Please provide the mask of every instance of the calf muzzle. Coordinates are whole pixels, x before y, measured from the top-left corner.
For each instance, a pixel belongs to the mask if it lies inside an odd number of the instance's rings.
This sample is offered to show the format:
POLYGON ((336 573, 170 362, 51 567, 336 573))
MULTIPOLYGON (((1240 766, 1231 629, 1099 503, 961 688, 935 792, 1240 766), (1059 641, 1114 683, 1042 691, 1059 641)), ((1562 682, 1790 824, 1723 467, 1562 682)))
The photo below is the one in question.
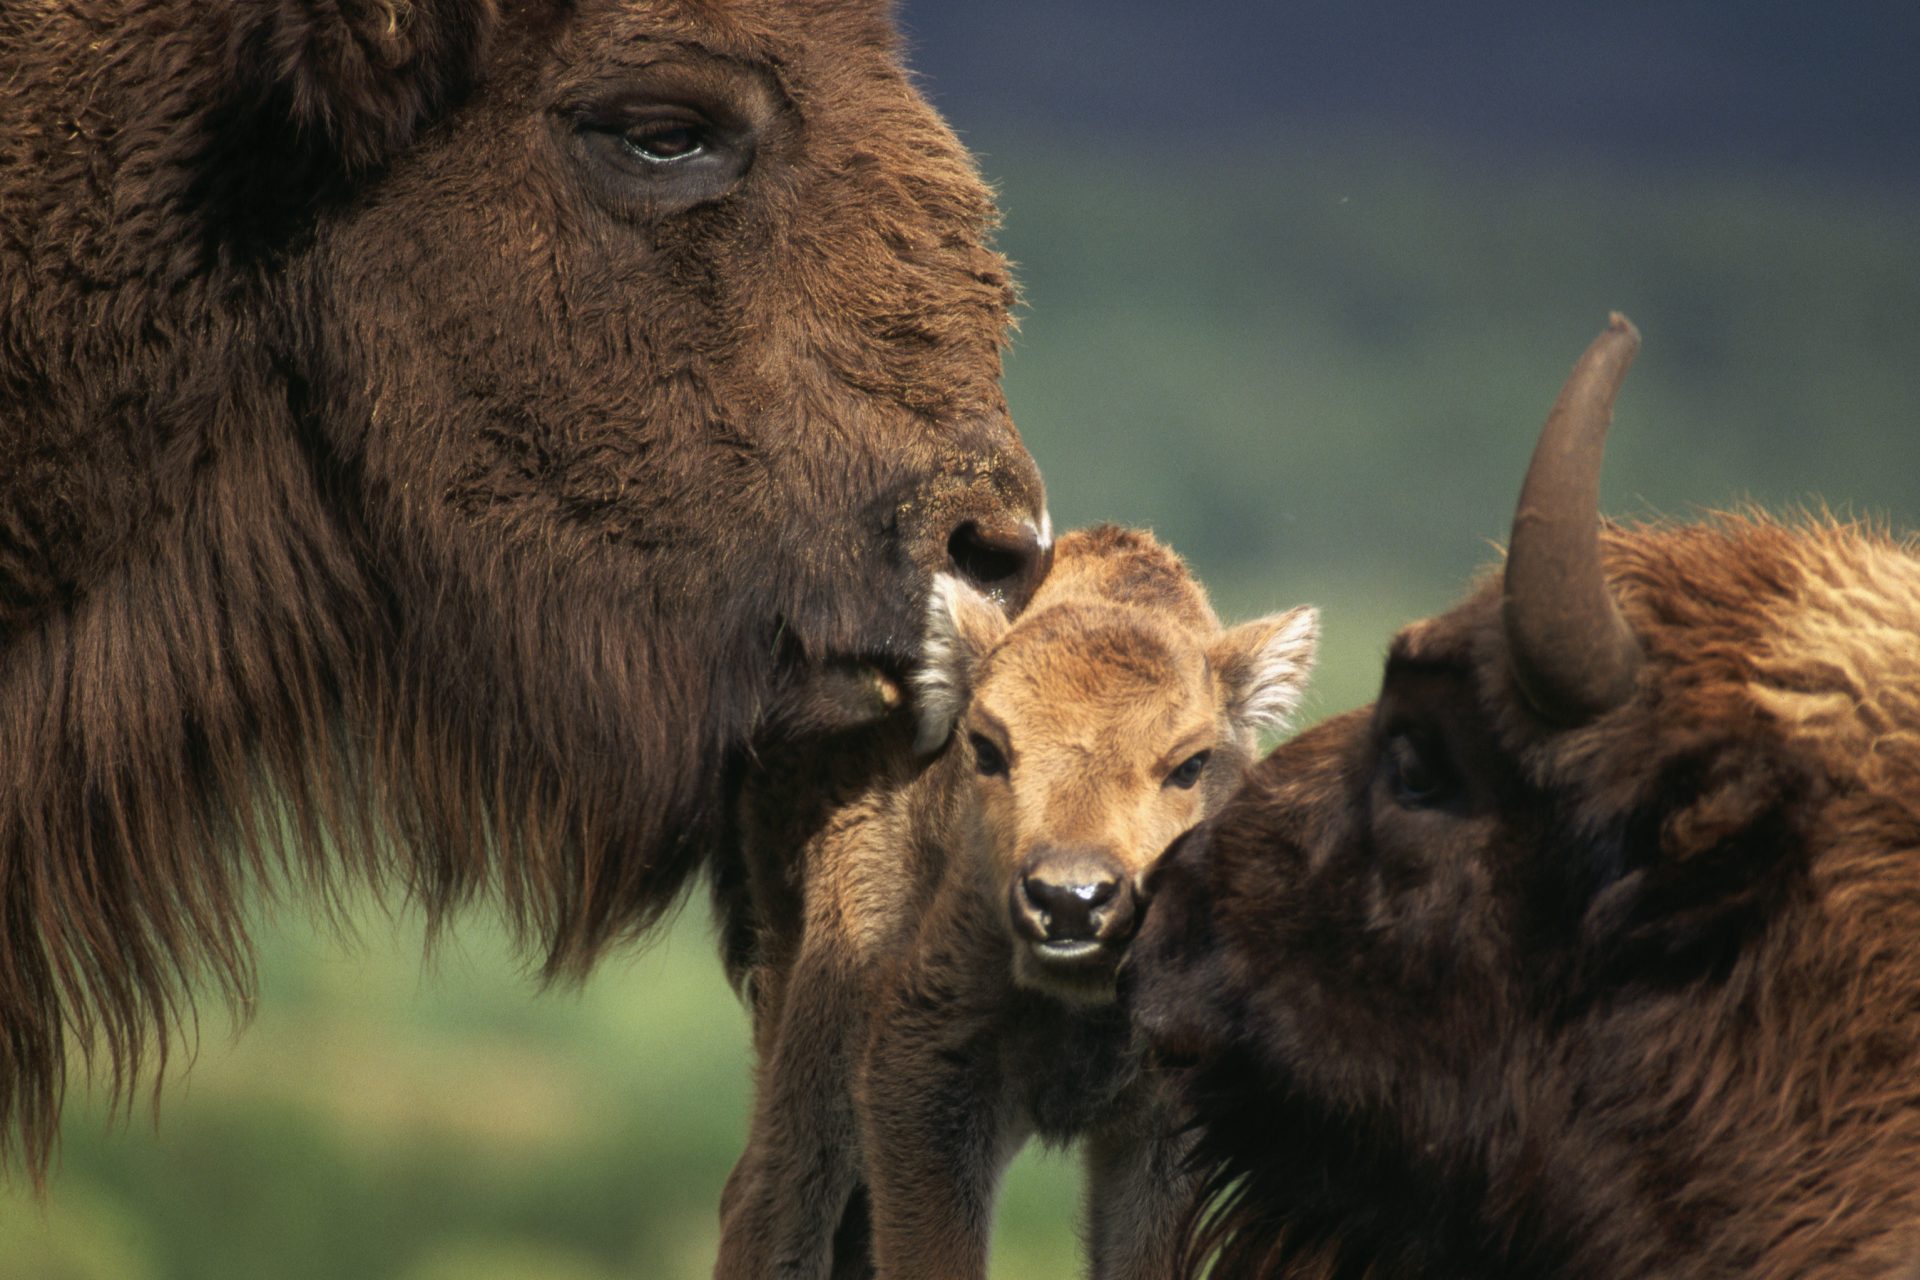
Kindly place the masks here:
POLYGON ((1095 955, 1119 950, 1130 939, 1137 922, 1136 899, 1129 880, 1118 860, 1101 851, 1041 849, 1027 859, 1010 892, 1010 909, 1015 935, 1032 945, 1040 958, 1070 963, 1092 959, 1095 955))

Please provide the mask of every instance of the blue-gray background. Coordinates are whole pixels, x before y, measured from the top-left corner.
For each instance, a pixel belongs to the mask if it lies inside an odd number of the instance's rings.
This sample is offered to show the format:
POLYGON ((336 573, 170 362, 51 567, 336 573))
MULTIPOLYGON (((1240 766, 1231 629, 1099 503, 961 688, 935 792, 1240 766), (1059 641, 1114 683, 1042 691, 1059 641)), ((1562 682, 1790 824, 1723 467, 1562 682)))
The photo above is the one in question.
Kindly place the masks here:
MULTIPOLYGON (((1647 345, 1621 402, 1604 494, 1616 515, 1679 514, 1746 501, 1815 505, 1920 526, 1920 10, 1896 3, 1516 3, 912 0, 901 8, 923 82, 997 183, 1028 302, 1008 368, 1008 390, 1063 525, 1110 519, 1150 525, 1186 553, 1233 616, 1312 599, 1325 609, 1327 643, 1314 714, 1364 701, 1391 628, 1447 604, 1502 535, 1532 435, 1570 361, 1614 307, 1640 323, 1647 345)), ((121 1131, 84 1105, 70 1114, 64 1162, 43 1205, 16 1186, 0 1196, 0 1280, 439 1280, 584 1280, 703 1276, 710 1265, 715 1199, 743 1132, 749 1083, 744 1024, 723 984, 697 907, 650 953, 612 963, 581 993, 537 994, 483 919, 422 973, 414 925, 367 911, 357 945, 339 943, 290 904, 266 935, 262 1006, 243 1040, 209 1007, 195 1066, 172 1074, 157 1136, 143 1110, 121 1131)), ((1046 1278, 1073 1272, 1073 1165, 1057 1158, 1018 1165, 1006 1200, 995 1274, 1046 1278)))

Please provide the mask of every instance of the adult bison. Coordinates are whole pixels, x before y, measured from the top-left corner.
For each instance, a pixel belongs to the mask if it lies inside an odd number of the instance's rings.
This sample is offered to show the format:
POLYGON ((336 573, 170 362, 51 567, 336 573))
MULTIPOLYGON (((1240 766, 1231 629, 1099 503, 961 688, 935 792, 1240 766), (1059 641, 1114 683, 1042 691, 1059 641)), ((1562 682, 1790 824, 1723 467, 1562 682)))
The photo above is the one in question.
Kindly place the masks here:
POLYGON ((1847 1277, 1913 1275, 1920 1259, 1920 559, 1912 543, 1823 519, 1784 523, 1753 514, 1679 526, 1601 527, 1596 512, 1602 436, 1637 335, 1618 318, 1577 368, 1541 439, 1520 502, 1505 572, 1449 614, 1409 627, 1393 642, 1378 703, 1308 731, 1263 762, 1238 798, 1164 858, 1136 955, 1137 1013, 1169 1055, 1188 1060, 1214 1205, 1190 1236, 1189 1265, 1217 1252, 1220 1276, 1847 1277))
POLYGON ((163 1051, 189 979, 246 988, 241 884, 266 873, 326 885, 342 863, 415 895, 434 914, 490 886, 560 974, 655 920, 701 861, 732 754, 809 674, 839 664, 910 665, 931 572, 945 567, 1018 597, 1045 567, 1040 482, 1004 412, 997 364, 1012 295, 1006 266, 987 244, 994 210, 968 158, 905 78, 883 0, 254 0, 36 0, 0 9, 0 1150, 19 1144, 36 1172, 48 1156, 69 1044, 110 1063, 116 1083, 163 1051))

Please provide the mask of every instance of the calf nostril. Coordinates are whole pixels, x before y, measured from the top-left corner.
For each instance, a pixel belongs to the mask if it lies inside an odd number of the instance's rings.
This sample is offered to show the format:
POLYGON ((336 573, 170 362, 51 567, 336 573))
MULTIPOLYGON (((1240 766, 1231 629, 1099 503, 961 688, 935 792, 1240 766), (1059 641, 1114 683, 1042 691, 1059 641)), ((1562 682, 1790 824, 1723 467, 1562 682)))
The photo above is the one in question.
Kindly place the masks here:
POLYGON ((1117 881, 1106 880, 1095 883, 1075 885, 1069 888, 1069 892, 1092 908, 1102 905, 1112 898, 1117 889, 1117 881))
POLYGON ((990 528, 970 519, 956 527, 947 544, 948 557, 956 572, 977 587, 1015 611, 1026 604, 1051 565, 1052 547, 1033 525, 1024 523, 1013 529, 990 528))
POLYGON ((1046 941, 1092 941, 1100 935, 1102 922, 1100 909, 1114 899, 1119 882, 1112 880, 1059 884, 1029 875, 1021 881, 1023 893, 1046 941))

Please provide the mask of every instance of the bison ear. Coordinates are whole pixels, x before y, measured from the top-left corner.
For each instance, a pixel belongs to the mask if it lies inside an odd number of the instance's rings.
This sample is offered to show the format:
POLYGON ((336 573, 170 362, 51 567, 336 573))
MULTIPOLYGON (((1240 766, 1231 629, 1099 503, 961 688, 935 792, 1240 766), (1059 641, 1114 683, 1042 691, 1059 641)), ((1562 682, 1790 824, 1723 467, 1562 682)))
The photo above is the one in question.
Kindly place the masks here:
POLYGON ((1299 703, 1316 656, 1319 628, 1318 610, 1304 606, 1232 627, 1209 646, 1208 658, 1226 693, 1228 716, 1238 731, 1253 736, 1283 730, 1299 703))
POLYGON ((355 173, 384 164, 463 94, 476 78, 481 51, 496 21, 496 0, 273 0, 248 7, 235 32, 234 56, 243 76, 256 82, 267 110, 283 114, 298 139, 331 153, 344 170, 355 173))
POLYGON ((999 605, 954 575, 936 575, 930 597, 922 664, 912 677, 917 719, 916 750, 923 755, 937 751, 946 741, 970 697, 979 666, 1010 625, 999 605))
POLYGON ((1806 815, 1819 811, 1824 783, 1806 764, 1755 725, 1747 733, 1709 741, 1664 766, 1648 806, 1630 819, 1622 844, 1629 849, 1656 849, 1658 855, 1625 870, 1596 894, 1581 925, 1591 967, 1606 981, 1680 980, 1710 969, 1724 969, 1783 903, 1806 872, 1806 815))

